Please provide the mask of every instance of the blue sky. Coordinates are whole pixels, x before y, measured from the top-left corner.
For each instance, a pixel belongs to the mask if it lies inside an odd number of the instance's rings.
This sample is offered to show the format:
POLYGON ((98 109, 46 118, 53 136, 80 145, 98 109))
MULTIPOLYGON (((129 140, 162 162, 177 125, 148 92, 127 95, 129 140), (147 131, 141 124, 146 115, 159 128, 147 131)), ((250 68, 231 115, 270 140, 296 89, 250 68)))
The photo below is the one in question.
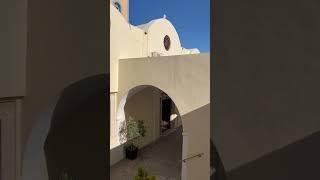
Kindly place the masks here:
POLYGON ((130 4, 129 16, 131 24, 136 25, 144 24, 154 19, 161 18, 165 13, 168 20, 170 20, 175 27, 179 35, 182 46, 186 48, 198 48, 202 52, 210 52, 210 0, 129 0, 130 4))

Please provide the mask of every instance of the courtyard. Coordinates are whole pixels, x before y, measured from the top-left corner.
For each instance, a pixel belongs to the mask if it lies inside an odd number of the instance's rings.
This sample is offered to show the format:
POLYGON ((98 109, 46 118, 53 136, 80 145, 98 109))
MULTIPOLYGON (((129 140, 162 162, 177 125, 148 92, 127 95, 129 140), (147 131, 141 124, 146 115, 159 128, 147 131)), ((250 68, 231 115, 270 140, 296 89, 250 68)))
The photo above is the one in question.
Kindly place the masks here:
POLYGON ((151 176, 156 176, 157 180, 181 180, 181 173, 182 141, 182 125, 179 128, 173 129, 161 136, 156 141, 145 147, 140 150, 137 159, 133 160, 124 159, 114 165, 110 169, 110 179, 115 180, 132 180, 136 174, 138 167, 144 167, 148 172, 151 176))

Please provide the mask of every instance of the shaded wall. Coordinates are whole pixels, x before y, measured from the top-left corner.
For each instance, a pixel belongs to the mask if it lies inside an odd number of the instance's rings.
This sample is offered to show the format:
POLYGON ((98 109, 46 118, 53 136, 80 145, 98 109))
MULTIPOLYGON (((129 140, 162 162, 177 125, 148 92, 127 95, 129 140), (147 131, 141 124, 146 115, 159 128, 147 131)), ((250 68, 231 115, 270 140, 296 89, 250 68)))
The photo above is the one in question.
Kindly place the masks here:
POLYGON ((320 85, 318 81, 320 74, 320 50, 317 44, 320 39, 320 16, 317 16, 320 5, 319 1, 313 0, 300 1, 296 0, 285 0, 281 1, 271 0, 249 1, 251 0, 239 1, 215 1, 214 7, 215 15, 215 43, 216 53, 214 65, 214 80, 215 102, 213 114, 215 123, 211 123, 216 144, 227 171, 238 167, 297 140, 301 139, 312 133, 320 130, 320 126, 318 105, 320 100, 320 85))
POLYGON ((100 74, 102 75, 93 76, 74 83, 63 90, 63 92, 51 102, 50 106, 44 107, 44 111, 40 115, 33 127, 26 149, 22 172, 22 180, 48 179, 48 172, 51 178, 57 178, 64 170, 72 175, 81 178, 88 177, 88 173, 95 173, 97 176, 105 178, 107 172, 105 169, 108 163, 107 161, 109 157, 107 151, 109 142, 107 137, 109 133, 109 129, 107 128, 109 113, 109 105, 106 94, 109 88, 109 74, 100 74), (85 167, 87 170, 83 172, 85 167))
POLYGON ((1 71, 0 80, 0 98, 6 97, 23 96, 25 95, 26 86, 25 82, 26 70, 26 63, 27 29, 27 0, 1 0, 0 3, 0 73, 1 71))
POLYGON ((275 151, 249 163, 242 167, 238 168, 233 171, 229 172, 228 176, 228 180, 245 180, 252 179, 267 180, 274 179, 278 180, 287 179, 293 180, 310 179, 319 179, 320 176, 318 172, 320 156, 318 154, 320 150, 320 133, 316 133, 301 140, 295 142, 280 149, 275 151))
POLYGON ((156 89, 152 87, 147 87, 134 95, 131 97, 127 99, 127 102, 125 106, 125 112, 126 118, 129 118, 130 116, 135 119, 139 120, 143 120, 146 129, 146 133, 145 137, 141 138, 141 146, 144 146, 150 143, 154 140, 159 137, 160 121, 160 94, 156 94, 158 95, 158 101, 154 102, 157 99, 154 99, 154 92, 152 92, 156 89), (155 114, 159 115, 157 116, 159 117, 155 117, 155 114))
POLYGON ((50 180, 57 180, 63 172, 67 172, 76 179, 85 180, 94 178, 99 179, 107 179, 107 168, 108 164, 107 159, 107 144, 106 140, 108 136, 107 126, 108 112, 109 107, 107 106, 106 95, 102 92, 87 97, 87 100, 79 104, 75 104, 69 112, 62 114, 55 114, 50 131, 48 135, 44 149, 46 154, 47 167, 50 180))
POLYGON ((57 0, 53 1, 47 0, 28 0, 28 27, 27 36, 28 40, 27 47, 27 91, 26 96, 22 102, 22 153, 26 148, 26 143, 35 122, 39 117, 39 113, 45 110, 42 108, 48 106, 50 98, 57 97, 62 90, 72 83, 93 75, 105 73, 109 70, 107 61, 106 48, 107 41, 106 18, 106 11, 104 1, 92 1, 88 2, 83 0, 57 0))
MULTIPOLYGON (((162 91, 156 88, 151 86, 147 86, 147 87, 143 89, 131 96, 127 98, 127 101, 125 107, 125 114, 127 120, 130 116, 134 119, 143 120, 146 130, 146 136, 141 139, 141 145, 143 146, 147 145, 152 142, 159 138, 161 133, 160 131, 161 115, 161 103, 160 105, 162 91)), ((175 128, 182 125, 181 118, 179 115, 178 109, 175 106, 174 102, 172 102, 171 114, 176 114, 179 116, 175 120, 171 122, 171 128, 175 128)))

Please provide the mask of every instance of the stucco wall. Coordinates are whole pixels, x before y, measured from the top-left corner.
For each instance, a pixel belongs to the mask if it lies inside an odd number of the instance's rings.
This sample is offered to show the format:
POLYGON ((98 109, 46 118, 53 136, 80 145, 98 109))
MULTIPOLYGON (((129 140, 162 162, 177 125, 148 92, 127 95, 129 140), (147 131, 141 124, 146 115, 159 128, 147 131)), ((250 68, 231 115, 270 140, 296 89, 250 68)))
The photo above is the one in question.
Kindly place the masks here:
POLYGON ((200 158, 193 159, 183 164, 182 171, 187 173, 187 178, 190 179, 200 178, 205 179, 209 177, 209 166, 210 146, 209 142, 210 132, 210 75, 210 59, 208 54, 198 54, 196 55, 186 55, 146 58, 124 59, 120 60, 119 68, 119 88, 118 99, 120 99, 126 94, 128 90, 141 85, 151 85, 156 87, 168 94, 175 103, 179 111, 182 118, 183 134, 184 132, 183 143, 183 159, 200 153, 204 153, 204 155, 200 158))
MULTIPOLYGON (((120 60, 119 83, 119 88, 123 89, 124 88, 131 89, 139 85, 152 85, 162 90, 170 96, 177 106, 181 115, 185 114, 193 110, 210 103, 210 58, 209 54, 197 54, 195 55, 186 55, 162 57, 144 58, 138 58, 124 59, 120 60), (188 99, 183 98, 188 96, 188 99), (181 101, 177 101, 178 98, 181 101)), ((123 96, 125 92, 121 92, 118 96, 122 97, 123 96)))
POLYGON ((111 73, 110 80, 110 92, 116 92, 118 84, 118 60, 124 58, 135 57, 139 57, 146 56, 142 53, 144 52, 143 48, 145 48, 143 42, 144 36, 145 36, 142 30, 136 27, 129 24, 120 12, 112 5, 110 5, 110 15, 111 19, 110 30, 110 75, 111 73))
POLYGON ((162 18, 153 20, 144 24, 138 26, 134 26, 130 24, 120 12, 110 3, 110 61, 111 85, 110 92, 118 92, 118 79, 119 69, 118 64, 120 59, 133 58, 150 57, 155 52, 162 56, 166 56, 186 54, 195 54, 200 52, 196 49, 182 49, 180 42, 179 36, 174 27, 168 19, 162 18), (169 50, 165 50, 163 43, 166 35, 170 36, 171 44, 169 50))
POLYGON ((27 91, 26 96, 22 101, 22 153, 26 148, 26 144, 35 121, 39 119, 39 114, 45 110, 44 108, 48 107, 50 98, 57 97, 62 90, 72 83, 93 75, 105 73, 109 70, 109 63, 107 63, 106 48, 106 31, 105 27, 106 19, 104 1, 93 1, 89 3, 83 0, 78 1, 70 0, 58 0, 54 1, 46 0, 40 1, 28 0, 28 29, 27 68, 27 91))
MULTIPOLYGON (((53 116, 51 127, 44 148, 46 156, 45 158, 49 176, 49 180, 54 180, 59 179, 64 170, 66 171, 75 178, 79 180, 86 180, 91 179, 93 175, 97 179, 108 179, 106 166, 109 162, 107 161, 108 153, 106 149, 107 127, 107 121, 109 108, 107 104, 105 92, 101 90, 102 91, 91 94, 92 92, 82 94, 83 98, 80 100, 75 98, 71 98, 65 95, 67 97, 62 97, 53 116)), ((75 96, 80 93, 71 90, 69 96, 75 96)))
POLYGON ((41 113, 37 118, 30 134, 27 145, 23 163, 22 176, 22 180, 44 180, 48 179, 48 173, 64 170, 69 172, 73 175, 81 175, 82 178, 87 175, 82 174, 78 168, 84 168, 88 163, 77 162, 77 166, 69 166, 76 161, 89 161, 96 157, 99 159, 96 164, 91 166, 97 165, 96 169, 87 168, 95 171, 99 169, 98 174, 105 174, 104 166, 105 162, 108 158, 105 152, 106 140, 108 132, 107 125, 107 121, 103 120, 107 118, 109 105, 106 100, 105 92, 109 89, 109 75, 104 74, 93 76, 77 82, 64 89, 61 95, 52 99, 50 106, 43 107, 41 113), (72 159, 78 153, 72 153, 74 147, 83 146, 85 143, 89 147, 83 147, 78 151, 87 155, 80 155, 85 159, 79 158, 72 159), (87 130, 90 135, 86 135, 88 141, 80 139, 85 134, 82 128, 87 128, 92 125, 100 128, 88 128, 91 129, 96 129, 96 131, 91 133, 87 130), (67 142, 69 139, 72 143, 66 143, 73 146, 62 146, 58 144, 66 142, 61 142, 63 136, 67 142), (45 159, 45 151, 54 157, 58 154, 62 161, 59 158, 45 159), (87 120, 89 114, 96 119, 89 124, 84 120, 86 116, 87 120), (63 151, 66 153, 70 152, 72 155, 63 154, 58 153, 63 151), (96 156, 89 153, 91 150, 95 151, 96 156), (58 133, 66 133, 70 136, 62 135, 58 133), (63 126, 69 123, 68 128, 63 126), (69 124, 75 124, 71 128, 69 124), (89 136, 96 140, 90 140, 89 136), (80 123, 71 122, 74 120, 80 123), (57 149, 62 148, 64 149, 61 151, 57 149), (52 139, 55 139, 52 145, 52 139), (47 162, 48 163, 48 170, 47 171, 47 162))
POLYGON ((142 147, 149 144, 159 138, 160 134, 160 116, 161 118, 160 109, 161 109, 160 104, 160 93, 162 92, 154 87, 146 87, 128 99, 125 107, 126 119, 130 116, 135 119, 144 121, 144 124, 147 131, 145 137, 141 138, 141 147, 142 147))
POLYGON ((25 96, 25 88, 26 66, 26 57, 27 23, 27 0, 1 0, 0 5, 0 46, 0 73, 1 71, 0 80, 0 98, 6 97, 21 96, 25 96))
POLYGON ((181 55, 182 53, 182 49, 180 41, 179 36, 173 25, 169 20, 164 18, 159 18, 161 19, 156 19, 151 21, 146 24, 141 25, 137 26, 142 29, 146 34, 146 41, 145 43, 147 47, 146 51, 147 55, 148 56, 152 56, 152 53, 155 52, 160 54, 163 56, 181 55), (170 38, 170 47, 167 51, 164 46, 164 37, 167 36, 170 38))
POLYGON ((184 159, 190 157, 197 155, 200 153, 205 153, 199 158, 195 157, 195 158, 190 159, 182 164, 182 171, 186 170, 186 176, 182 175, 182 180, 187 179, 187 180, 200 179, 209 179, 210 175, 210 142, 209 144, 210 138, 209 130, 210 124, 210 104, 208 104, 188 113, 181 116, 182 121, 183 133, 183 147, 182 151, 184 159), (188 127, 187 131, 184 130, 188 127))
POLYGON ((320 74, 320 63, 319 59, 320 53, 318 43, 320 39, 319 31, 320 27, 318 12, 319 6, 318 1, 312 0, 301 1, 293 0, 278 1, 274 0, 250 1, 236 1, 220 1, 215 4, 216 19, 216 46, 216 60, 214 64, 214 76, 215 106, 213 111, 214 123, 212 123, 213 135, 224 164, 227 170, 236 168, 275 150, 320 130, 319 116, 320 86, 318 78, 320 74))

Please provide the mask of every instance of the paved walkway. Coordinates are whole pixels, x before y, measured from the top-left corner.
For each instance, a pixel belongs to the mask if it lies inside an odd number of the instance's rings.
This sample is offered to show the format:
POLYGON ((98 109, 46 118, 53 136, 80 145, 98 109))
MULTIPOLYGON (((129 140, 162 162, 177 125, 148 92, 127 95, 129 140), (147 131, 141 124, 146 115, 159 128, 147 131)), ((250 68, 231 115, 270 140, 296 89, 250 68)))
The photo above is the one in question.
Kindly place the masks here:
POLYGON ((136 160, 129 160, 125 159, 111 167, 110 171, 111 173, 110 180, 133 180, 134 177, 139 166, 146 168, 149 174, 156 176, 157 180, 181 180, 181 162, 180 162, 182 155, 182 129, 180 126, 178 129, 165 136, 160 137, 156 142, 152 144, 141 150, 136 160))

